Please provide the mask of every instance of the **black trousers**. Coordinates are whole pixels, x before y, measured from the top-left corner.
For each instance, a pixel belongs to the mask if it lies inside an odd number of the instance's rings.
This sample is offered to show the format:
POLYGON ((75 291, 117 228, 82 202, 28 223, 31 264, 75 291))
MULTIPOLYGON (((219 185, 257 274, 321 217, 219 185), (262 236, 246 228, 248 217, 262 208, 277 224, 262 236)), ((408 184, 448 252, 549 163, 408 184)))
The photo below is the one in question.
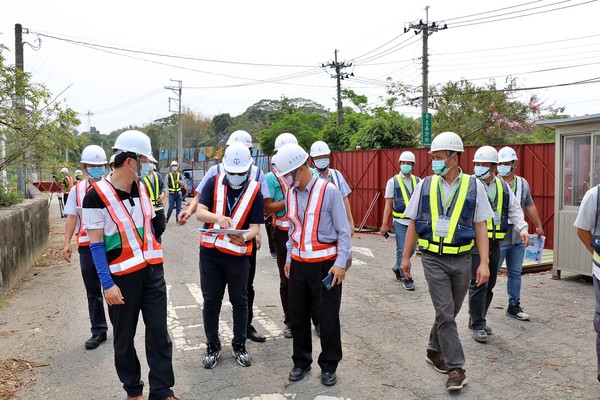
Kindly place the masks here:
POLYGON ((270 253, 276 253, 276 251, 273 234, 274 235, 275 226, 273 224, 274 218, 274 214, 270 214, 272 215, 265 216, 264 223, 265 221, 265 228, 267 233, 269 248, 270 253))
POLYGON ((326 277, 330 268, 334 264, 334 260, 312 263, 299 262, 292 260, 290 269, 289 292, 289 324, 293 338, 293 354, 292 358, 295 368, 307 368, 312 362, 311 313, 317 315, 320 322, 320 340, 322 350, 318 359, 318 363, 323 372, 335 372, 342 355, 339 312, 341 303, 342 285, 335 285, 329 291, 322 285, 322 279, 326 277))
POLYGON ((276 260, 278 268, 280 281, 279 288, 281 302, 284 314, 284 324, 289 324, 288 305, 288 292, 289 280, 286 276, 284 270, 287 254, 287 249, 286 245, 288 238, 288 232, 275 227, 274 229, 273 236, 277 258, 276 260))
POLYGON ((156 216, 152 219, 152 223, 156 239, 160 244, 162 241, 162 235, 166 229, 166 221, 164 209, 156 210, 155 211, 156 216))
POLYGON ((89 246, 80 246, 78 249, 81 271, 84 284, 86 291, 91 327, 91 331, 92 335, 99 335, 106 334, 108 329, 104 306, 104 302, 102 289, 89 246))
POLYGON ((248 307, 246 287, 248 286, 249 256, 235 256, 201 246, 200 251, 200 280, 204 303, 203 308, 203 317, 204 327, 207 343, 220 343, 218 332, 219 318, 226 285, 228 290, 230 302, 233 308, 233 343, 246 343, 248 307))
POLYGON ((476 272, 480 262, 480 257, 478 252, 472 251, 471 278, 469 286, 469 312, 471 323, 473 329, 483 329, 486 324, 486 316, 493 297, 493 290, 497 281, 499 258, 500 260, 500 241, 489 240, 489 264, 490 276, 488 281, 484 284, 478 287, 476 283, 476 272))
POLYGON ((169 396, 173 396, 172 388, 175 384, 172 362, 172 344, 167 327, 167 299, 163 265, 149 265, 142 269, 129 274, 112 276, 114 283, 120 288, 125 304, 113 306, 109 306, 109 315, 113 326, 115 366, 119 377, 128 396, 136 397, 142 394, 144 384, 141 378, 140 364, 134 345, 134 341, 140 310, 142 314, 145 326, 145 344, 146 356, 149 369, 150 400, 162 400, 169 396))
POLYGON ((253 305, 255 296, 255 292, 254 288, 253 283, 255 277, 256 269, 256 261, 257 247, 256 240, 255 237, 252 241, 253 245, 252 252, 249 258, 249 271, 247 285, 247 291, 248 313, 247 324, 248 328, 252 323, 253 317, 253 305))

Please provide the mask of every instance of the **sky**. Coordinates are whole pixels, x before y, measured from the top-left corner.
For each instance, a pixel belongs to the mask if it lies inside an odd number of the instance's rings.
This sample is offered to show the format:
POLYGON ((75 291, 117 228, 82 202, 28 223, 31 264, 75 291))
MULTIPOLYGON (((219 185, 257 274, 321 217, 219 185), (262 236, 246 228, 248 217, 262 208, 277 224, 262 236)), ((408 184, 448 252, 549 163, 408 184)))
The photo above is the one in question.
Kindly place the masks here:
MULTIPOLYGON (((429 22, 445 23, 448 27, 429 36, 429 84, 467 79, 481 85, 493 77, 501 87, 507 76, 516 77, 521 88, 545 87, 519 92, 519 98, 525 101, 534 93, 548 106, 564 106, 566 115, 600 114, 600 78, 594 83, 551 87, 600 77, 600 2, 587 0, 499 0, 492 2, 458 0, 339 2, 308 0, 300 2, 265 0, 178 1, 132 0, 89 2, 70 0, 5 1, 0 14, 0 43, 9 48, 4 54, 10 64, 14 63, 14 25, 19 22, 28 33, 23 35, 25 70, 31 73, 33 81, 42 84, 80 114, 80 131, 87 131, 91 125, 104 134, 131 125, 140 126, 169 115, 169 99, 178 97, 165 86, 177 86, 182 80, 182 107, 208 118, 224 112, 236 117, 261 99, 305 97, 334 111, 336 92, 332 69, 320 67, 334 60, 334 50, 338 49, 338 61, 353 65, 344 71, 355 75, 342 81, 342 87, 367 96, 371 106, 379 105, 386 94, 386 77, 413 86, 421 85, 422 38, 411 31, 403 33, 407 23, 425 20, 427 5, 429 22)), ((396 109, 409 117, 420 117, 420 108, 400 106, 396 109)), ((177 110, 177 103, 171 101, 171 111, 177 110)))

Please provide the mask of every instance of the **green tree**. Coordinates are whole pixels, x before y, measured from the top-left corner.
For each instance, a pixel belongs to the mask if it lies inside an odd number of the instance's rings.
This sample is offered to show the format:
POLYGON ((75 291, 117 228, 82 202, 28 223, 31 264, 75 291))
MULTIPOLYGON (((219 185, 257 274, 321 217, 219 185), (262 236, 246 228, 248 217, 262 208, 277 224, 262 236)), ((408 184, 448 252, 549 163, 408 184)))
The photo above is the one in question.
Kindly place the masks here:
POLYGON ((336 151, 353 150, 351 139, 352 135, 359 131, 364 126, 374 118, 369 114, 357 113, 345 113, 344 122, 341 126, 337 126, 337 119, 335 113, 330 113, 330 119, 323 128, 319 136, 322 140, 326 142, 331 149, 336 151))
POLYGON ((285 116, 279 121, 272 124, 266 129, 260 132, 260 149, 267 154, 273 154, 274 145, 276 137, 280 134, 286 132, 294 134, 298 140, 299 144, 305 149, 309 149, 312 143, 317 140, 319 133, 325 124, 325 120, 322 116, 315 114, 309 114, 297 112, 285 116))
POLYGON ((3 53, 7 48, 0 45, 0 134, 5 135, 6 139, 5 147, 6 157, 0 161, 0 171, 21 163, 26 155, 32 155, 30 159, 24 162, 41 162, 57 164, 60 160, 64 160, 65 151, 76 150, 79 146, 79 141, 74 128, 80 124, 75 111, 71 109, 62 101, 54 97, 45 86, 31 82, 30 74, 21 71, 13 66, 7 65, 3 53))
POLYGON ((364 150, 373 150, 399 148, 413 148, 418 146, 417 135, 419 125, 414 119, 404 116, 395 111, 387 112, 380 110, 372 119, 368 121, 350 137, 350 142, 351 148, 358 146, 364 150))

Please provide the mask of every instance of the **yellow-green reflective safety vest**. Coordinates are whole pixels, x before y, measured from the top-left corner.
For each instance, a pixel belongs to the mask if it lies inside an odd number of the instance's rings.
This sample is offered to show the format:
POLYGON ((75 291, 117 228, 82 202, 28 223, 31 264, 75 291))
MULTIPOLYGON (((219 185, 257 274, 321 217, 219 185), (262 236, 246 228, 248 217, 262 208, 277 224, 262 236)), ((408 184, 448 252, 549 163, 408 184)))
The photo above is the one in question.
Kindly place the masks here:
MULTIPOLYGON (((404 213, 410 199, 411 195, 408 190, 403 180, 403 175, 401 174, 395 175, 394 186, 393 210, 392 214, 394 218, 406 218, 404 213)), ((413 192, 415 188, 420 180, 413 175, 411 175, 412 188, 413 192)))

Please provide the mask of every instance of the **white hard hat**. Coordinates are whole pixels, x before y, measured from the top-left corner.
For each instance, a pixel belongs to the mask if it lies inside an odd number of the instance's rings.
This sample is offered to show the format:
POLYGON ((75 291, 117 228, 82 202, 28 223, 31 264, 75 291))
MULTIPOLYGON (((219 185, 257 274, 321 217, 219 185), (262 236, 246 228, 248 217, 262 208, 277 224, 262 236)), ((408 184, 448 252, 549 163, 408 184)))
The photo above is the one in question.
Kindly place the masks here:
POLYGON ((514 161, 518 160, 517 155, 514 149, 510 147, 507 146, 499 150, 498 155, 498 161, 501 162, 507 162, 514 161))
POLYGON ((81 156, 81 164, 99 165, 103 165, 107 163, 106 153, 103 148, 97 145, 87 145, 83 150, 81 156))
POLYGON ((82 171, 78 169, 79 170, 75 170, 74 175, 75 177, 83 175, 83 172, 82 171))
POLYGON ((111 155, 111 156, 109 160, 109 165, 110 165, 114 164, 115 160, 115 154, 111 155))
POLYGON ((275 160, 275 166, 277 170, 277 176, 281 177, 295 170, 304 164, 305 164, 308 158, 308 154, 299 144, 289 143, 281 147, 278 152, 275 160))
POLYGON ((328 146, 324 141, 316 141, 311 145, 310 154, 311 157, 315 157, 323 155, 328 155, 332 152, 331 151, 328 146))
POLYGON ((452 132, 442 132, 433 138, 430 149, 430 153, 435 151, 446 150, 458 152, 463 152, 464 150, 463 143, 460 137, 456 133, 452 132))
POLYGON ((69 173, 69 172, 68 168, 64 167, 59 171, 62 173, 69 173))
POLYGON ((150 162, 157 162, 155 158, 152 155, 151 140, 145 133, 135 130, 129 130, 121 133, 117 138, 113 147, 114 150, 122 150, 120 151, 130 152, 147 157, 150 162))
POLYGON ((496 149, 490 146, 483 146, 478 148, 474 155, 473 162, 481 162, 486 163, 488 162, 498 164, 498 153, 496 149))
POLYGON ((249 149, 243 143, 239 142, 234 142, 226 148, 224 155, 222 160, 225 168, 225 172, 236 173, 240 173, 248 171, 251 166, 253 162, 249 149))
POLYGON ((399 160, 399 162, 405 161, 406 162, 411 162, 415 163, 416 161, 415 154, 409 151, 405 151, 400 155, 399 160))
POLYGON ((174 161, 171 162, 171 166, 178 166, 178 162, 174 160, 174 161))
POLYGON ((237 130, 232 133, 229 137, 226 143, 227 146, 229 146, 236 142, 238 142, 242 143, 248 148, 254 147, 253 146, 252 139, 251 135, 247 132, 243 130, 237 130))
POLYGON ((292 134, 290 133, 283 133, 276 137, 274 146, 274 150, 277 151, 284 145, 290 143, 298 144, 297 138, 292 134))

